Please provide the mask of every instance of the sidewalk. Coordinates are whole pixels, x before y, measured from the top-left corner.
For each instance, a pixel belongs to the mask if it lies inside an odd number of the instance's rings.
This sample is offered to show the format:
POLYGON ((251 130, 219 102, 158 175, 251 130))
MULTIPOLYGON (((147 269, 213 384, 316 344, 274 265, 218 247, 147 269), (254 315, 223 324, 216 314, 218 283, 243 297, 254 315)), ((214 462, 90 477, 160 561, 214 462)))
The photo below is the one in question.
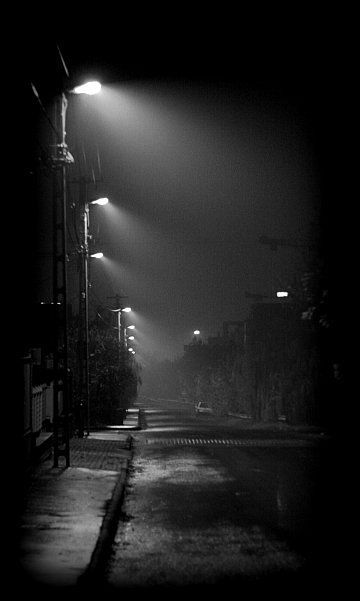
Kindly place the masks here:
POLYGON ((70 467, 66 468, 60 457, 58 468, 54 468, 52 454, 48 452, 28 476, 25 488, 25 495, 20 523, 19 542, 19 562, 18 571, 24 588, 46 589, 53 587, 76 587, 85 573, 90 576, 99 571, 105 555, 112 542, 117 522, 116 517, 120 509, 130 460, 132 456, 132 443, 131 430, 139 430, 139 409, 130 409, 122 426, 116 426, 93 432, 86 439, 72 438, 70 442, 70 467))

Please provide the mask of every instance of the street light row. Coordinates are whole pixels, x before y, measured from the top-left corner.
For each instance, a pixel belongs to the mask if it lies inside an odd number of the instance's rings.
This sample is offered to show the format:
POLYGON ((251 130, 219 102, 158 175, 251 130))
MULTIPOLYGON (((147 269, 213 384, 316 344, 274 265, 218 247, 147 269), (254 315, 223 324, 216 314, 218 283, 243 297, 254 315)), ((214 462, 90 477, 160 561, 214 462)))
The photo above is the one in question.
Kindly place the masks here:
MULTIPOLYGON (((86 193, 82 193, 83 203, 83 216, 84 234, 82 250, 83 261, 84 279, 83 291, 85 320, 85 355, 84 359, 85 365, 85 391, 87 411, 87 434, 89 435, 90 431, 89 416, 89 351, 88 347, 89 341, 89 320, 88 297, 89 289, 88 266, 89 257, 97 259, 101 259, 104 256, 102 252, 89 253, 89 245, 90 237, 89 233, 90 223, 90 205, 96 205, 103 206, 109 204, 109 199, 106 197, 97 198, 90 201, 86 200, 86 193)), ((94 81, 73 88, 69 93, 93 95, 101 92, 101 83, 94 81)), ((113 311, 118 312, 119 326, 119 336, 120 338, 121 321, 120 316, 122 312, 127 313, 131 311, 130 306, 113 311)), ((131 347, 127 350, 135 356, 135 350, 131 347)), ((129 336, 128 339, 134 342, 135 336, 129 336)), ((133 330, 136 326, 130 325, 128 330, 133 330)))
MULTIPOLYGON (((108 198, 104 197, 103 198, 99 198, 88 203, 89 204, 96 204, 102 206, 106 205, 109 201, 108 198)), ((91 256, 89 257, 96 258, 101 258, 104 256, 102 252, 97 252, 89 255, 91 256)), ((126 308, 120 309, 124 312, 130 312, 132 308, 128 307, 124 307, 126 308)), ((127 336, 127 339, 132 341, 135 340, 135 336, 127 336)), ((127 349, 133 354, 135 354, 135 351, 131 348, 127 349)), ((128 326, 129 329, 133 329, 136 327, 133 325, 128 326)))

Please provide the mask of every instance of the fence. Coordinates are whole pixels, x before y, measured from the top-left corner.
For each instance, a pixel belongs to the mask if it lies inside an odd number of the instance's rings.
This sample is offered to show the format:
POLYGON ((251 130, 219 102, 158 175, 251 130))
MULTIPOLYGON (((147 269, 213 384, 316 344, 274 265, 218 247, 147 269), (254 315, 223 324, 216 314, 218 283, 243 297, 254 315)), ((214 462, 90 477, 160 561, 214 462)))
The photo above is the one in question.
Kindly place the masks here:
POLYGON ((35 386, 32 387, 31 415, 31 431, 35 434, 40 432, 47 417, 46 412, 46 391, 47 387, 46 383, 41 385, 35 386))

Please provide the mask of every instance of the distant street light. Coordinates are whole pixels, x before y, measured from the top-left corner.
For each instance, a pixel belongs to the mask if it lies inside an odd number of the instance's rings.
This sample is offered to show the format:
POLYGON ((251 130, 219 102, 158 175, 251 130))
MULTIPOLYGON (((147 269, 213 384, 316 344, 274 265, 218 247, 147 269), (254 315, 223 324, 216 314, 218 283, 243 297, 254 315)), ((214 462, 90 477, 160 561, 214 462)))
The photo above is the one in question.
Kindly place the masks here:
POLYGON ((132 309, 130 307, 126 307, 120 310, 124 311, 122 312, 131 312, 132 309))
POLYGON ((288 297, 288 292, 286 291, 278 291, 276 294, 277 297, 279 298, 288 297))
POLYGON ((193 335, 192 342, 197 345, 202 343, 202 340, 200 336, 200 330, 197 329, 193 331, 193 335))
POLYGON ((135 329, 135 325, 130 325, 126 327, 128 328, 126 329, 131 329, 131 330, 135 329))
POLYGON ((104 256, 102 252, 96 252, 98 253, 94 253, 90 255, 90 257, 99 259, 104 257, 102 256, 104 256))
POLYGON ((128 336, 128 340, 133 340, 136 338, 133 336, 128 336))

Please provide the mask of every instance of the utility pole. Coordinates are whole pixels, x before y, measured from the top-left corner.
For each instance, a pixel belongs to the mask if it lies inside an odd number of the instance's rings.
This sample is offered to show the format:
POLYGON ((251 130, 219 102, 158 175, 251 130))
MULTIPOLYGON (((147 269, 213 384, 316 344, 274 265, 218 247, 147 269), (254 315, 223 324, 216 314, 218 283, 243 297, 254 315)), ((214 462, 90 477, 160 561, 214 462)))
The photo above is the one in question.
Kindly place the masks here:
POLYGON ((89 209, 87 195, 87 188, 88 180, 82 177, 79 181, 79 201, 81 216, 81 238, 79 276, 79 344, 78 348, 80 397, 79 406, 79 437, 84 436, 84 426, 88 437, 90 433, 90 396, 89 373, 89 209))
POLYGON ((84 425, 86 429, 87 436, 90 436, 90 385, 89 362, 89 295, 90 281, 89 242, 91 238, 89 233, 90 223, 90 204, 107 204, 108 198, 97 199, 90 202, 88 198, 88 184, 93 182, 84 176, 74 182, 79 184, 80 231, 81 240, 80 245, 79 278, 79 317, 78 350, 79 380, 80 397, 78 411, 78 433, 81 438, 84 434, 84 425))
POLYGON ((124 352, 126 348, 125 328, 123 324, 123 318, 122 313, 124 308, 121 300, 128 297, 117 294, 116 295, 108 297, 107 298, 115 300, 115 306, 113 311, 117 313, 117 320, 118 342, 118 360, 120 366, 121 359, 124 352))
POLYGON ((53 297, 54 317, 53 340, 53 369, 54 377, 53 400, 54 454, 54 467, 58 467, 59 457, 65 457, 66 467, 70 466, 69 427, 69 408, 70 404, 69 393, 68 349, 67 262, 67 235, 66 231, 67 217, 66 213, 67 197, 67 166, 75 161, 68 150, 65 140, 66 133, 65 128, 67 101, 64 92, 56 99, 55 110, 55 141, 52 159, 53 169, 53 297), (62 409, 60 417, 60 393, 62 393, 62 409))

